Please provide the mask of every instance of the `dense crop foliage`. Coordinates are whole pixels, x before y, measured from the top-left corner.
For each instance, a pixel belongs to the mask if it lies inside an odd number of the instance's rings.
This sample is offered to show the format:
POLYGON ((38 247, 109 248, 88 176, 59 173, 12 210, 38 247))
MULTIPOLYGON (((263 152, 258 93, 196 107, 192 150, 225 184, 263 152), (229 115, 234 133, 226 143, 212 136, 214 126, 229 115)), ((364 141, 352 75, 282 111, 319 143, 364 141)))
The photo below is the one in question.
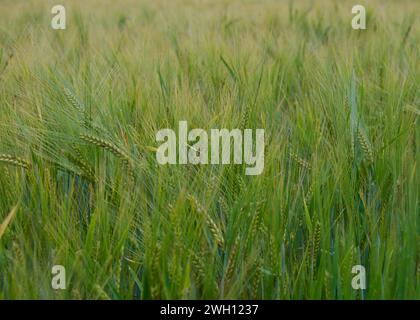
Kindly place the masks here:
POLYGON ((315 299, 371 299, 420 298, 420 169, 419 21, 420 1, 367 1, 367 30, 352 30, 351 1, 275 1, 271 0, 199 1, 63 1, 67 11, 67 30, 54 30, 50 27, 52 2, 2 0, 0 10, 0 298, 104 299, 199 298, 315 299), (190 128, 265 128, 265 167, 262 175, 245 176, 245 165, 159 165, 156 160, 156 132, 163 128, 176 128, 180 120, 187 120, 190 128), (62 265, 66 268, 67 290, 51 289, 51 266, 62 265), (367 289, 360 292, 351 287, 353 265, 366 266, 367 289))

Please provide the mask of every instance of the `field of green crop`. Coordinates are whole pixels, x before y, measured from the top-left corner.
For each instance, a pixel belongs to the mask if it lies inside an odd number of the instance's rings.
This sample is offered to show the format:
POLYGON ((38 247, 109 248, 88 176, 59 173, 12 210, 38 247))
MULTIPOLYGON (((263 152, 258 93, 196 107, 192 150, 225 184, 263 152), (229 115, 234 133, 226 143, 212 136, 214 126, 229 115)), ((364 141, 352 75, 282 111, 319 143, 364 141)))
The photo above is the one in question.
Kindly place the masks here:
POLYGON ((420 299, 420 111, 419 24, 420 0, 372 1, 247 0, 61 1, 66 9, 66 30, 54 30, 51 25, 53 1, 0 0, 0 299, 420 299), (190 128, 265 128, 265 166, 262 175, 245 176, 245 165, 160 165, 156 160, 156 131, 165 128, 177 129, 179 120, 187 120, 190 128), (351 7, 359 2, 367 7, 367 30, 353 30, 351 7), (53 265, 66 267, 66 290, 52 289, 53 265), (352 267, 359 264, 366 268, 366 290, 354 290, 352 267))

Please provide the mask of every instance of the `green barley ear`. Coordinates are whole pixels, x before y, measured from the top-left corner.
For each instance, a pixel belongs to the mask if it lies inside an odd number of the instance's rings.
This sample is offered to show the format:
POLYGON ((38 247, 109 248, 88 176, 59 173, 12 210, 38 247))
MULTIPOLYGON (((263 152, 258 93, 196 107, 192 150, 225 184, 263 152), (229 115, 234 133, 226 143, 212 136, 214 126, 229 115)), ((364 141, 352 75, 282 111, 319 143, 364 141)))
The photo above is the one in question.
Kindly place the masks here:
POLYGON ((245 109, 243 111, 242 116, 240 122, 240 128, 245 130, 248 124, 250 112, 250 106, 248 105, 246 105, 245 109))
POLYGON ((12 244, 12 252, 15 260, 20 264, 24 263, 25 260, 25 256, 22 250, 21 246, 17 241, 13 241, 12 244))
POLYGON ((363 151, 364 155, 366 158, 369 164, 373 164, 374 160, 374 155, 370 144, 366 136, 363 131, 359 127, 357 131, 357 137, 363 151))
POLYGON ((222 211, 226 216, 230 211, 230 209, 227 203, 225 198, 222 196, 219 197, 219 203, 222 211))
POLYGON ((161 246, 162 245, 158 244, 156 246, 155 253, 152 260, 152 269, 151 273, 153 281, 150 289, 152 298, 157 300, 160 296, 161 291, 160 276, 161 253, 161 246))
POLYGON ((315 263, 318 257, 319 252, 320 248, 321 232, 321 225, 319 221, 317 221, 315 226, 314 237, 313 236, 314 247, 312 259, 313 263, 315 263))
POLYGON ((324 277, 324 289, 325 297, 327 300, 331 299, 331 283, 330 276, 327 270, 325 270, 324 277))
POLYGON ((79 99, 74 95, 70 89, 66 88, 64 90, 67 98, 70 103, 79 113, 82 119, 82 124, 84 127, 97 133, 100 133, 102 130, 102 128, 92 123, 92 119, 90 115, 88 113, 85 106, 81 103, 79 99))
POLYGON ((321 231, 321 226, 318 220, 315 225, 315 228, 313 234, 308 241, 307 247, 306 258, 306 267, 310 270, 314 270, 316 265, 316 263, 318 256, 320 247, 321 231))
POLYGON ((206 210, 199 204, 197 200, 193 195, 189 194, 187 197, 189 200, 193 208, 205 218, 205 222, 217 244, 221 249, 224 245, 224 239, 223 234, 220 228, 219 227, 210 216, 206 210))
POLYGON ((259 290, 262 277, 262 273, 261 271, 262 265, 261 258, 257 258, 257 261, 255 267, 255 272, 253 281, 252 286, 252 296, 254 300, 258 299, 258 292, 259 290))
POLYGON ((72 162, 81 169, 83 177, 84 177, 91 181, 91 182, 95 182, 96 178, 94 170, 88 165, 81 151, 78 147, 74 146, 73 147, 73 153, 67 152, 66 154, 69 160, 72 162))
POLYGON ((308 170, 311 170, 311 166, 309 162, 304 159, 300 157, 295 153, 292 151, 290 151, 289 154, 293 160, 294 160, 302 167, 308 170))
POLYGON ((12 181, 11 175, 9 169, 6 167, 4 167, 2 171, 4 175, 5 179, 5 181, 12 181))
POLYGON ((307 270, 310 271, 312 266, 313 246, 313 241, 312 237, 310 237, 306 245, 306 253, 304 258, 307 270))
POLYGON ((356 158, 356 152, 355 141, 354 134, 351 134, 351 143, 350 141, 351 145, 351 159, 354 161, 356 158))
POLYGON ((110 142, 100 138, 90 135, 85 134, 81 134, 80 137, 83 140, 91 144, 101 147, 110 152, 115 156, 123 161, 123 164, 126 168, 128 172, 131 182, 134 182, 135 177, 133 167, 129 158, 123 151, 114 144, 110 142))
POLYGON ((123 164, 127 171, 128 175, 129 178, 131 183, 134 183, 135 181, 135 176, 133 167, 131 163, 128 159, 124 159, 123 162, 123 164))
POLYGON ((66 88, 64 88, 64 91, 67 98, 71 105, 76 109, 77 109, 82 116, 85 117, 85 108, 84 106, 77 98, 72 92, 70 89, 66 88))
POLYGON ((262 219, 262 208, 265 201, 263 200, 264 201, 259 201, 257 204, 256 210, 252 220, 251 225, 249 236, 247 240, 247 246, 250 242, 252 243, 257 233, 263 230, 262 219))
POLYGON ((225 277, 225 281, 228 283, 232 278, 234 273, 236 257, 237 257, 239 244, 240 237, 238 236, 237 236, 233 245, 230 251, 229 256, 229 257, 226 269, 225 277))
POLYGON ((420 110, 415 107, 411 105, 406 105, 404 108, 405 111, 407 111, 411 112, 416 115, 419 116, 420 116, 420 110))
POLYGON ((80 137, 83 140, 91 144, 101 147, 115 155, 118 158, 123 159, 128 158, 122 150, 112 143, 103 139, 95 137, 95 136, 85 134, 81 134, 80 137))
POLYGON ((305 199, 304 199, 306 204, 308 204, 312 198, 314 192, 313 187, 313 183, 312 183, 309 188, 306 194, 305 195, 305 199))
POLYGON ((30 163, 27 161, 19 157, 10 155, 8 154, 0 154, 0 162, 1 162, 13 165, 27 169, 30 167, 30 163))
POLYGON ((193 272, 196 279, 197 283, 202 284, 205 280, 205 265, 202 258, 194 252, 191 250, 189 250, 191 255, 191 259, 193 268, 193 272))

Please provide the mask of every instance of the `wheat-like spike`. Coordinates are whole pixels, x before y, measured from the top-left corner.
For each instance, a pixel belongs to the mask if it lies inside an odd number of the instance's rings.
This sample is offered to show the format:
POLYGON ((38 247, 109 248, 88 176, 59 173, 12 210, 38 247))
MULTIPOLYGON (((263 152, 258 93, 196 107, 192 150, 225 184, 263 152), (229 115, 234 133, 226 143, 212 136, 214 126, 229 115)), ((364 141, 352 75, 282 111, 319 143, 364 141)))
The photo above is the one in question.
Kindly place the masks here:
POLYGON ((239 180, 238 182, 239 190, 240 192, 244 192, 246 189, 245 181, 244 180, 242 176, 240 176, 238 180, 239 180))
POLYGON ((191 250, 190 251, 192 259, 193 270, 196 277, 198 283, 202 283, 203 280, 204 282, 205 276, 205 266, 203 260, 196 254, 191 250))
POLYGON ((269 231, 267 227, 267 226, 262 223, 260 223, 260 227, 259 229, 264 236, 268 236, 269 232, 269 231))
POLYGON ((240 238, 237 236, 231 250, 230 249, 229 257, 226 270, 225 279, 228 283, 232 278, 234 273, 235 265, 235 261, 237 256, 239 243, 240 238))
POLYGON ((159 244, 157 244, 155 251, 155 255, 153 256, 152 267, 153 267, 152 274, 153 280, 155 284, 151 286, 151 294, 153 299, 158 299, 158 298, 160 294, 160 266, 161 252, 161 248, 159 244))
POLYGON ((77 300, 81 300, 83 299, 81 294, 79 290, 80 289, 75 288, 71 290, 71 295, 72 299, 77 300))
POLYGON ((351 134, 351 159, 353 160, 356 158, 355 153, 356 155, 355 142, 354 134, 351 134))
MULTIPOLYGON (((99 133, 104 132, 104 129, 100 126, 93 123, 89 123, 91 124, 85 122, 84 125, 88 127, 88 128, 93 130, 96 132, 94 133, 101 134, 99 133)), ((92 120, 91 118, 90 121, 92 120)))
POLYGON ((116 287, 119 289, 121 289, 121 284, 120 282, 121 278, 122 266, 124 259, 124 251, 125 247, 123 245, 121 248, 119 260, 117 264, 116 277, 115 276, 116 282, 116 287))
POLYGON ((95 173, 93 169, 87 164, 80 149, 75 146, 73 146, 74 155, 71 153, 67 153, 68 158, 79 167, 82 169, 83 175, 85 177, 92 181, 96 181, 95 173))
POLYGON ((176 289, 177 287, 177 291, 180 291, 181 285, 181 274, 179 268, 183 268, 176 263, 175 264, 176 258, 171 259, 174 261, 174 262, 170 264, 170 274, 173 276, 171 277, 175 286, 176 289))
POLYGON ((66 88, 64 88, 65 94, 71 105, 80 112, 83 116, 84 118, 85 114, 85 108, 71 91, 70 89, 66 88))
POLYGON ((182 239, 183 239, 181 231, 181 224, 179 221, 179 215, 175 214, 172 214, 171 217, 172 227, 174 234, 173 247, 173 251, 177 254, 182 255, 183 251, 187 251, 189 250, 185 248, 185 244, 183 244, 182 239))
POLYGON ((159 268, 161 257, 161 247, 159 243, 158 245, 157 243, 156 248, 153 261, 153 265, 155 273, 158 273, 158 271, 157 269, 159 268))
POLYGON ((409 111, 413 113, 418 116, 420 116, 420 110, 415 107, 411 105, 407 105, 403 108, 407 111, 409 111))
POLYGON ((287 295, 290 291, 290 284, 289 277, 287 273, 285 273, 284 276, 281 277, 285 279, 282 280, 282 290, 284 295, 287 295))
MULTIPOLYGON (((352 245, 351 248, 349 259, 348 262, 349 265, 347 267, 346 272, 351 272, 351 266, 355 264, 354 261, 355 249, 352 245)), ((357 290, 358 292, 360 291, 358 290, 357 290)), ((343 278, 342 279, 343 281, 343 278)))
POLYGON ((156 284, 151 287, 151 295, 153 299, 158 299, 159 297, 159 293, 160 291, 159 286, 160 285, 156 284))
POLYGON ((205 220, 206 223, 210 231, 219 247, 223 247, 224 245, 224 238, 222 233, 220 229, 217 225, 204 208, 200 205, 195 197, 190 194, 189 193, 188 197, 190 201, 198 212, 204 216, 205 220))
POLYGON ((256 268, 252 286, 252 296, 254 300, 258 299, 258 293, 262 275, 261 268, 262 266, 261 259, 259 258, 256 263, 256 268))
POLYGON ((235 174, 235 167, 229 167, 226 174, 228 179, 227 180, 226 184, 227 192, 233 197, 234 197, 238 194, 239 190, 237 180, 235 174))
POLYGON ((241 128, 244 129, 246 128, 248 123, 250 111, 250 106, 248 105, 246 106, 241 118, 240 125, 241 128))
POLYGON ((300 217, 299 216, 298 221, 297 223, 299 228, 302 228, 304 223, 303 219, 304 218, 300 217))
POLYGON ((316 146, 319 146, 324 137, 324 134, 323 127, 322 127, 320 122, 317 123, 316 131, 318 136, 317 139, 316 146))
POLYGON ((357 133, 358 139, 364 154, 370 164, 373 164, 374 160, 374 157, 372 149, 365 135, 359 127, 357 133))
POLYGON ((83 105, 71 91, 70 89, 66 88, 64 90, 66 96, 70 103, 81 115, 83 119, 82 124, 85 128, 92 129, 97 133, 101 132, 101 128, 91 123, 92 121, 91 117, 87 114, 85 106, 83 105))
POLYGON ((27 161, 19 157, 10 155, 8 154, 0 154, 0 162, 10 164, 21 167, 25 169, 27 169, 30 167, 30 163, 27 161))
POLYGON ((313 254, 312 259, 313 263, 316 262, 316 258, 317 259, 320 247, 321 233, 321 226, 319 221, 317 221, 315 228, 313 240, 314 243, 313 248, 313 254))
POLYGON ((286 213, 287 206, 286 201, 284 201, 281 206, 281 210, 280 208, 281 214, 280 212, 281 216, 281 222, 283 226, 285 226, 287 222, 287 218, 286 213))
POLYGON ((290 155, 299 165, 308 170, 312 170, 310 169, 312 168, 309 162, 301 158, 295 153, 291 151, 290 150, 290 155))
POLYGON ((4 167, 3 170, 5 178, 6 181, 10 181, 12 180, 11 177, 9 169, 6 167, 4 167))
POLYGON ((131 182, 135 182, 135 178, 133 166, 128 156, 118 147, 114 144, 110 142, 100 138, 94 136, 83 134, 81 134, 80 137, 83 140, 87 142, 101 147, 110 152, 118 158, 122 160, 123 162, 124 167, 127 169, 129 177, 131 182))
POLYGON ((85 134, 81 134, 80 137, 83 140, 87 142, 101 147, 105 149, 113 154, 118 158, 123 159, 127 159, 128 161, 128 157, 122 150, 112 143, 103 139, 93 136, 85 134))
POLYGON ((208 183, 207 186, 206 195, 206 199, 212 199, 217 193, 216 188, 217 190, 218 182, 217 178, 218 177, 214 176, 210 178, 208 183))
POLYGON ((325 271, 324 276, 324 285, 325 297, 327 300, 331 298, 330 280, 330 277, 327 271, 325 271))
POLYGON ((341 270, 340 271, 344 274, 351 272, 351 266, 355 264, 353 260, 354 254, 354 250, 352 245, 349 250, 350 250, 349 254, 343 260, 343 262, 341 266, 340 267, 341 270))
POLYGON ((291 232, 290 235, 290 243, 293 243, 295 240, 296 236, 296 232, 291 232))
POLYGON ((128 173, 129 178, 131 183, 134 183, 135 179, 135 177, 133 167, 131 163, 128 159, 124 159, 123 161, 123 165, 124 165, 128 173))
POLYGON ((254 239, 257 233, 258 232, 262 230, 262 211, 261 209, 264 202, 265 201, 259 201, 257 205, 256 212, 253 218, 251 226, 251 232, 249 240, 250 240, 254 239))
POLYGON ((172 203, 168 203, 167 208, 168 208, 168 212, 171 213, 175 212, 174 211, 174 207, 172 203))
POLYGON ((307 245, 307 249, 305 257, 306 268, 309 270, 311 269, 312 265, 313 249, 313 240, 311 237, 308 241, 307 245))
POLYGON ((220 230, 216 224, 207 213, 206 218, 206 222, 209 228, 219 247, 223 247, 224 245, 224 240, 222 234, 220 230))
POLYGON ((24 263, 24 256, 20 246, 16 241, 13 241, 12 246, 12 248, 15 260, 19 263, 21 264, 24 263))
POLYGON ((305 202, 307 205, 312 198, 313 194, 313 184, 311 184, 308 191, 307 192, 305 196, 305 202))
POLYGON ((227 204, 225 199, 224 197, 220 197, 219 199, 219 203, 222 210, 224 214, 228 214, 226 213, 230 212, 228 204, 227 204))

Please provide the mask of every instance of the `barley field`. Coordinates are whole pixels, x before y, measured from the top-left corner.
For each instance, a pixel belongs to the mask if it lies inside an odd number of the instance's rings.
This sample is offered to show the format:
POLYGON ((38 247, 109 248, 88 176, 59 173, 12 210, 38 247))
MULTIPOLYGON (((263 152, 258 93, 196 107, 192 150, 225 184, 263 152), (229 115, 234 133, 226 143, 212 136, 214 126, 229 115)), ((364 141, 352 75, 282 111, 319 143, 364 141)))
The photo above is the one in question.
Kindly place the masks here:
POLYGON ((66 30, 54 30, 51 25, 53 1, 0 0, 0 299, 420 299, 420 114, 419 23, 420 1, 249 0, 61 1, 66 10, 66 30), (265 129, 264 170, 260 175, 245 175, 245 164, 203 165, 196 164, 160 165, 156 160, 156 131, 166 128, 177 130, 179 121, 188 121, 189 128, 265 129), (359 3, 366 7, 366 30, 352 30, 352 6, 359 3), (66 289, 52 288, 53 266, 65 267, 66 289), (353 289, 354 266, 365 267, 365 289, 353 289))

